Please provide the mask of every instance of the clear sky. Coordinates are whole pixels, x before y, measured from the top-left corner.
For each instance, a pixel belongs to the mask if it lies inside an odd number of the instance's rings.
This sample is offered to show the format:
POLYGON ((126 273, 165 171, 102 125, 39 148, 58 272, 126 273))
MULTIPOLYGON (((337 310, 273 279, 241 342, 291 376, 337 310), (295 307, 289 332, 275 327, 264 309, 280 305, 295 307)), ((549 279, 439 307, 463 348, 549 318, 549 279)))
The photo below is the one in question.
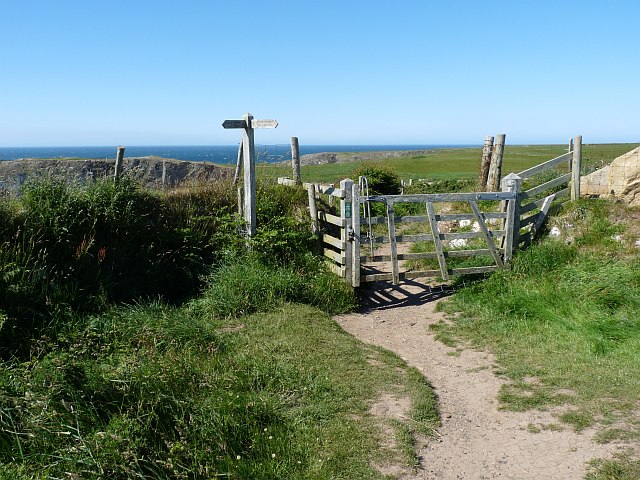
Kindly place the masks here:
POLYGON ((429 1, 425 0, 383 1, 279 1, 111 0, 102 2, 83 0, 3 0, 0 11, 0 146, 133 145, 208 145, 237 143, 239 132, 221 129, 222 120, 240 118, 246 111, 261 119, 278 119, 277 130, 257 132, 257 143, 287 143, 291 135, 308 144, 481 144, 486 134, 507 133, 507 143, 563 143, 581 133, 586 143, 640 141, 640 1, 429 1))

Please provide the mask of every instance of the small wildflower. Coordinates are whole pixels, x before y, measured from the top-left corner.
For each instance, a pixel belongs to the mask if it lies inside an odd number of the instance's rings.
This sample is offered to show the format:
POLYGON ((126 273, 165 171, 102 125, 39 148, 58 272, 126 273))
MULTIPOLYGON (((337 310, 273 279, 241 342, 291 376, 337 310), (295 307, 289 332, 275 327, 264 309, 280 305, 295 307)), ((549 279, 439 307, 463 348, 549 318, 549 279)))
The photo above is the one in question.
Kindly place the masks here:
POLYGON ((273 438, 271 435, 267 438, 270 440, 273 438))
POLYGON ((271 455, 272 458, 275 458, 276 456, 275 452, 274 454, 273 452, 271 455))
POLYGON ((241 458, 240 454, 239 456, 238 454, 236 457, 237 460, 240 460, 241 458))

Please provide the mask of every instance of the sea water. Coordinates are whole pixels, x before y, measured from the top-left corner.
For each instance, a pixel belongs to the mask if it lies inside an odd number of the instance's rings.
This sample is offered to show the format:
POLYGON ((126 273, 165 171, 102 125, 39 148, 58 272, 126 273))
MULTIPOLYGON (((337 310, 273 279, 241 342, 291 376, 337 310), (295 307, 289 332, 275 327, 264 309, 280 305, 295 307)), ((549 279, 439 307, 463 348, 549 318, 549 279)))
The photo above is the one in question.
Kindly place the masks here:
MULTIPOLYGON (((222 164, 234 164, 237 159, 238 145, 219 145, 215 146, 127 146, 125 150, 125 157, 137 157, 154 156, 184 160, 207 162, 222 164)), ((9 160, 25 158, 73 158, 114 159, 116 154, 116 146, 96 146, 74 147, 0 147, 0 160, 9 160)), ((464 147, 469 145, 300 145, 300 155, 315 153, 330 152, 400 151, 405 150, 428 150, 442 148, 451 148, 464 147)), ((256 158, 258 162, 266 162, 271 163, 291 159, 291 149, 289 144, 265 145, 256 144, 256 158)))

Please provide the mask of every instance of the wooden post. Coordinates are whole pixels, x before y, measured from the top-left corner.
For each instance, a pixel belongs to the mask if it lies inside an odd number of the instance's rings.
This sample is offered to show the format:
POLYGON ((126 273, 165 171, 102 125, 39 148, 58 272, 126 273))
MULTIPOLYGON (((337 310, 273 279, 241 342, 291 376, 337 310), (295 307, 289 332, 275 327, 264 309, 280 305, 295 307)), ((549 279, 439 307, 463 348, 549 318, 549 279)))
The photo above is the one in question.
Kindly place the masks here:
POLYGON ((240 142, 238 150, 237 159, 237 161, 234 174, 233 183, 234 186, 238 184, 240 172, 242 164, 243 156, 243 142, 240 142))
POLYGON ((582 136, 576 136, 574 140, 574 146, 572 158, 572 167, 571 171, 572 175, 571 186, 571 199, 572 201, 576 200, 580 198, 580 174, 582 155, 582 136))
POLYGON ((240 217, 244 217, 243 210, 242 188, 238 188, 237 191, 238 210, 238 214, 240 217))
POLYGON ((124 146, 118 146, 117 148, 117 152, 115 166, 114 180, 117 182, 119 179, 121 175, 123 167, 123 163, 125 148, 124 146))
POLYGON ((360 287, 360 258, 361 252, 360 243, 361 239, 360 218, 360 195, 359 184, 354 182, 352 188, 352 220, 351 224, 353 233, 352 262, 352 272, 351 285, 354 287, 360 287))
POLYGON ((316 191, 315 184, 310 183, 307 186, 309 206, 309 211, 311 219, 312 225, 312 232, 317 235, 317 239, 315 243, 316 250, 318 254, 322 254, 322 234, 320 231, 318 215, 317 203, 316 198, 316 191))
MULTIPOLYGON (((568 152, 573 152, 574 146, 574 140, 572 137, 569 141, 568 152)), ((572 158, 569 158, 567 165, 569 173, 572 169, 572 158)))
POLYGON ((291 137, 291 145, 292 161, 293 179, 298 186, 302 184, 300 172, 300 158, 298 138, 296 137, 291 137))
POLYGON ((248 113, 243 116, 243 120, 246 122, 246 126, 243 130, 243 159, 244 181, 244 217, 247 227, 247 235, 254 236, 256 232, 256 188, 255 165, 254 130, 252 124, 253 116, 248 113))
POLYGON ((493 136, 487 136, 485 139, 482 153, 482 157, 481 161, 479 179, 479 186, 481 190, 486 190, 491 160, 494 138, 493 136))
POLYGON ((163 191, 166 187, 166 172, 167 174, 166 167, 166 160, 163 160, 162 167, 162 185, 163 191))
POLYGON ((501 182, 502 170, 502 163, 506 134, 497 134, 492 155, 487 184, 487 191, 497 191, 501 182))
POLYGON ((519 244, 520 218, 520 208, 522 185, 522 178, 515 173, 511 173, 502 180, 502 192, 511 192, 516 194, 516 198, 505 202, 506 204, 504 209, 507 215, 503 223, 503 229, 506 231, 502 241, 502 247, 504 250, 504 264, 509 264, 513 255, 513 251, 517 249, 519 244))
POLYGON ((351 240, 352 232, 352 217, 355 213, 352 209, 353 180, 349 179, 345 179, 340 182, 340 189, 345 192, 345 198, 340 201, 340 216, 343 222, 343 225, 341 229, 341 240, 344 246, 344 259, 345 279, 351 283, 352 279, 353 257, 353 244, 351 240))

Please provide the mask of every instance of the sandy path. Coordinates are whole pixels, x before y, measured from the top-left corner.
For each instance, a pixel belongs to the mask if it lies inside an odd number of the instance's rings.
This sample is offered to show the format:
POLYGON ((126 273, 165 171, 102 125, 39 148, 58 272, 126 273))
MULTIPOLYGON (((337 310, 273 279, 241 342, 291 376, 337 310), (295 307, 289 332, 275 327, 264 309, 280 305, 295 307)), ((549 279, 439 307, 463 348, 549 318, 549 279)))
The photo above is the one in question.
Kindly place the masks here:
POLYGON ((528 431, 529 424, 540 426, 559 423, 550 413, 535 411, 520 413, 499 411, 497 397, 500 387, 507 381, 493 374, 494 359, 490 354, 467 349, 456 355, 451 355, 457 351, 436 340, 427 327, 443 318, 442 314, 434 311, 437 300, 447 295, 440 289, 409 282, 395 288, 387 283, 376 285, 369 290, 366 305, 361 313, 340 316, 335 318, 344 329, 365 342, 381 346, 396 353, 410 365, 419 369, 430 381, 438 397, 443 426, 439 430, 439 437, 419 446, 418 454, 421 459, 421 466, 417 473, 405 475, 404 479, 581 479, 585 476, 586 462, 596 457, 609 457, 616 447, 609 445, 598 445, 592 439, 594 431, 577 434, 565 426, 562 431, 540 429, 540 434, 528 431))

